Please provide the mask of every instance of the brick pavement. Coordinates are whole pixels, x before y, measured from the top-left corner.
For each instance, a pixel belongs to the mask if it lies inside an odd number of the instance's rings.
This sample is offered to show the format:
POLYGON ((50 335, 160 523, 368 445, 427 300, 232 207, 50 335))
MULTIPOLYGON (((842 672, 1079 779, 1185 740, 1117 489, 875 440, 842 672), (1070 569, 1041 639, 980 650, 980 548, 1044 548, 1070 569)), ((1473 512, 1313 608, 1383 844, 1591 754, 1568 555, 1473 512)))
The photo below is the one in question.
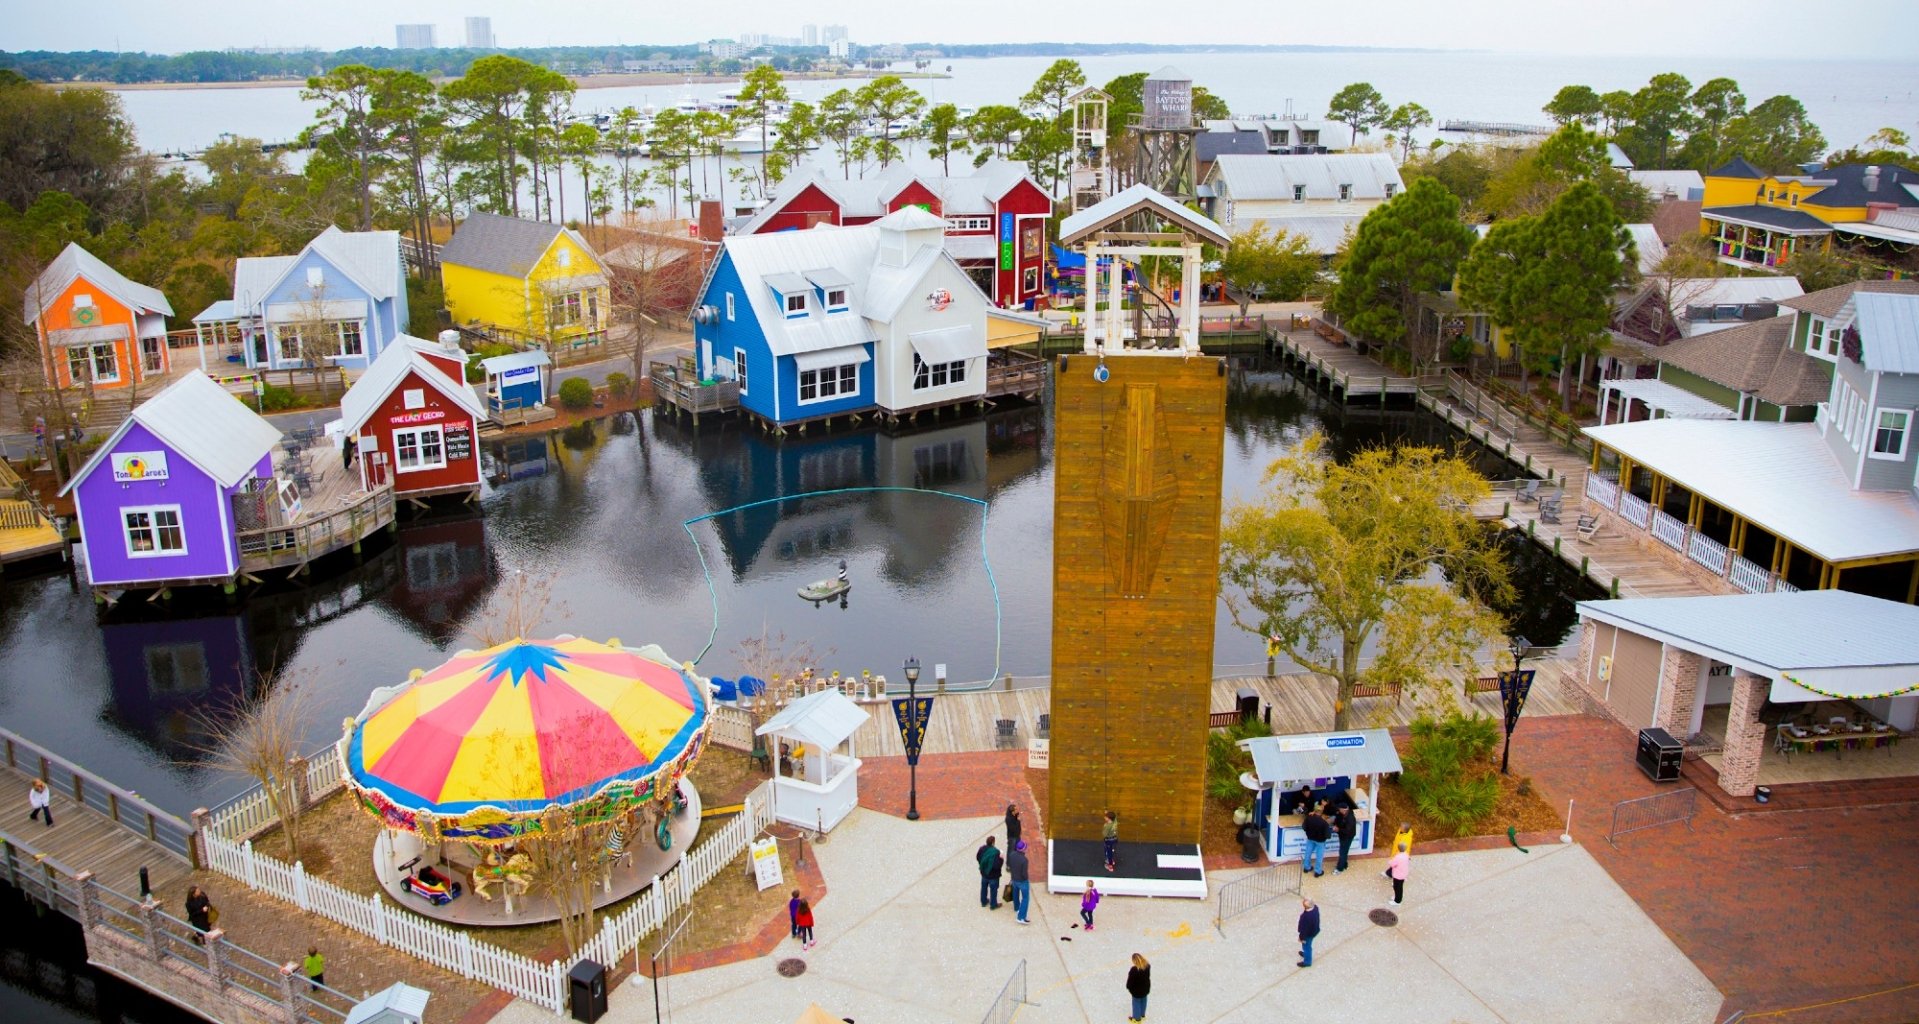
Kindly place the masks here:
POLYGON ((1796 1024, 1884 1024, 1919 1020, 1919 901, 1911 882, 1919 831, 1919 803, 1760 813, 1730 813, 1712 800, 1701 800, 1691 832, 1677 823, 1621 836, 1616 851, 1605 839, 1614 802, 1671 790, 1648 781, 1634 764, 1635 738, 1627 729, 1595 717, 1564 716, 1524 720, 1513 737, 1513 769, 1528 773, 1559 806, 1576 799, 1573 835, 1727 997, 1720 1017, 1744 1010, 1747 1020, 1764 1019, 1796 1024))
MULTIPOLYGON (((1027 842, 1029 858, 1036 872, 1042 872, 1046 859, 1044 809, 1028 782, 1026 750, 939 754, 923 756, 918 767, 918 809, 923 819, 941 820, 986 817, 1002 818, 1008 803, 1018 804, 1022 827, 1021 838, 1027 842)), ((905 757, 864 758, 859 783, 859 802, 862 807, 903 818, 908 808, 909 772, 905 757)), ((1003 824, 994 831, 1004 840, 1003 824)))

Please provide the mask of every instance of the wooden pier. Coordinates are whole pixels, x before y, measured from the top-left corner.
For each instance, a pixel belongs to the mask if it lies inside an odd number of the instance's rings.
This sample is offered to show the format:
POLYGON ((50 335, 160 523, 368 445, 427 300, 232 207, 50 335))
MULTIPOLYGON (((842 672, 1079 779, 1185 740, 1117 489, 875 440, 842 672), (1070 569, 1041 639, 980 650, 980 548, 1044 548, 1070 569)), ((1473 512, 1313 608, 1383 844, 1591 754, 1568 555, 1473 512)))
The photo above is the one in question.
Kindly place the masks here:
POLYGON ((1315 319, 1311 330, 1291 326, 1270 328, 1268 335, 1276 354, 1282 356, 1297 374, 1325 387, 1344 403, 1366 398, 1382 404, 1394 397, 1410 398, 1418 395, 1427 381, 1421 378, 1396 374, 1342 341, 1343 334, 1315 319))
POLYGON ((0 565, 60 554, 64 548, 63 538, 54 528, 29 489, 4 459, 0 459, 0 565))

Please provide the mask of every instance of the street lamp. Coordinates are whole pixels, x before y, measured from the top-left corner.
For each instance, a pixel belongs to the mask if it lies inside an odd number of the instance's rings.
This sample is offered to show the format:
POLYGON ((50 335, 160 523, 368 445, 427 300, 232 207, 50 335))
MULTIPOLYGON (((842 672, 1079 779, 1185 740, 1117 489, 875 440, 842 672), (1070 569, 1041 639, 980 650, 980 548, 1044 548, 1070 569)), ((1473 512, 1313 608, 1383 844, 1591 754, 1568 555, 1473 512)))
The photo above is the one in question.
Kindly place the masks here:
MULTIPOLYGON (((916 692, 916 684, 920 674, 920 665, 916 657, 909 657, 904 664, 903 672, 909 685, 909 715, 917 713, 916 692)), ((909 758, 909 808, 905 818, 910 821, 917 821, 920 816, 917 810, 917 758, 909 758)))
POLYGON ((1509 638, 1509 648, 1515 663, 1509 685, 1502 687, 1502 697, 1504 705, 1505 742, 1502 757, 1501 774, 1509 774, 1510 741, 1527 695, 1522 682, 1521 669, 1523 658, 1533 650, 1528 640, 1522 636, 1515 635, 1509 638))

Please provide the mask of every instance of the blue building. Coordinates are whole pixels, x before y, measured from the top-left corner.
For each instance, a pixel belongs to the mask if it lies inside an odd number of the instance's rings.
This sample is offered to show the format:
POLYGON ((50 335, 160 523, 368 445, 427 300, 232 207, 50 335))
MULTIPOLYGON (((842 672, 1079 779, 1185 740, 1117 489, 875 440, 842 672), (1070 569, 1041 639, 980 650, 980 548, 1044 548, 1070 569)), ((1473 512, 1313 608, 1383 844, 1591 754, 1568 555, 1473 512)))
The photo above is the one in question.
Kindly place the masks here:
POLYGON ((741 409, 778 427, 875 412, 893 415, 983 397, 986 390, 986 315, 991 304, 943 246, 945 222, 926 211, 910 206, 870 224, 728 237, 703 284, 694 314, 697 373, 702 380, 737 381, 741 409))
POLYGON ((393 339, 407 331, 409 313, 398 231, 345 232, 331 225, 294 256, 246 257, 236 261, 234 299, 218 301, 193 319, 197 327, 223 337, 240 336, 240 360, 248 369, 301 369, 317 364, 364 370, 393 339))

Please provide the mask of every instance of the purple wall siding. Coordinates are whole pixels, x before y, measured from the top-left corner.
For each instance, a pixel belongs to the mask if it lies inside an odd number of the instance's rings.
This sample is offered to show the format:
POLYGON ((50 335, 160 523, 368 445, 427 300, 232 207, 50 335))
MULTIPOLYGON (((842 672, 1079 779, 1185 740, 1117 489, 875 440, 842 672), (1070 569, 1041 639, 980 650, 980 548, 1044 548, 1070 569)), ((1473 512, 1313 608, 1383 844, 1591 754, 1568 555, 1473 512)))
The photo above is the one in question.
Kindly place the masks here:
POLYGON ((138 583, 160 580, 231 576, 228 561, 236 556, 223 491, 216 482, 136 422, 112 448, 112 452, 168 451, 169 480, 120 483, 114 480, 110 456, 102 459, 76 489, 82 538, 85 543, 90 577, 95 585, 138 583), (120 511, 127 506, 179 505, 187 552, 180 555, 129 557, 120 511))

